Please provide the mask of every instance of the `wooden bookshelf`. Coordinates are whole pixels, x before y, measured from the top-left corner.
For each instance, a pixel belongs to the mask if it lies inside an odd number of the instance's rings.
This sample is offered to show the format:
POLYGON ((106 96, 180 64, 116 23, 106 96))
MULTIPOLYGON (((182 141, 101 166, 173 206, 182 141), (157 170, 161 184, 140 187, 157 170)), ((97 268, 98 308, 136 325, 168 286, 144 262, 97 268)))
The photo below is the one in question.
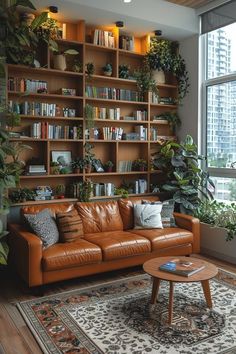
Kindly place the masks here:
MULTIPOLYGON (((137 91, 136 81, 132 79, 124 79, 119 77, 119 65, 129 65, 131 74, 141 66, 144 55, 148 47, 149 40, 147 36, 141 37, 134 37, 134 52, 119 48, 119 28, 106 28, 87 25, 83 20, 75 24, 66 23, 66 39, 58 39, 58 45, 61 51, 71 48, 78 50, 78 55, 68 58, 67 69, 63 71, 54 68, 53 55, 45 47, 45 51, 42 55, 41 68, 34 68, 11 64, 7 65, 8 78, 18 80, 47 81, 47 92, 22 92, 25 90, 8 89, 7 94, 9 103, 20 110, 21 126, 13 129, 21 135, 10 140, 17 142, 21 141, 30 146, 33 150, 26 150, 22 158, 27 166, 33 158, 38 158, 39 164, 45 165, 46 175, 21 175, 19 185, 23 188, 33 188, 39 185, 48 185, 53 188, 60 184, 65 184, 68 189, 71 184, 81 182, 88 178, 94 183, 112 183, 119 188, 124 181, 128 184, 132 184, 136 179, 145 179, 147 183, 146 193, 151 193, 151 185, 157 184, 161 171, 151 169, 151 155, 161 147, 156 141, 161 137, 172 137, 168 122, 164 120, 154 120, 155 115, 159 115, 164 112, 174 111, 178 108, 176 104, 168 104, 152 103, 150 94, 146 96, 145 101, 94 97, 88 97, 86 90, 87 85, 99 88, 114 88, 120 90, 137 91), (85 146, 86 141, 94 145, 93 152, 96 158, 101 160, 102 164, 110 160, 114 163, 113 172, 72 173, 55 175, 50 174, 50 163, 52 159, 52 151, 71 151, 72 159, 85 156, 85 146), (84 113, 86 104, 102 109, 119 109, 120 120, 94 118, 94 127, 101 131, 104 127, 113 128, 122 128, 127 137, 142 125, 146 130, 146 136, 144 140, 117 140, 100 138, 96 139, 86 137, 86 121, 84 113), (32 127, 37 122, 40 127, 57 126, 62 130, 79 128, 82 132, 82 136, 76 138, 46 137, 38 137, 30 136, 32 127), (119 171, 123 161, 131 161, 142 158, 148 161, 148 171, 119 171), (95 44, 93 38, 96 29, 113 33, 114 39, 114 47, 95 44), (43 104, 56 107, 56 112, 49 114, 40 106, 41 111, 40 115, 35 108, 43 104), (88 62, 93 62, 95 69, 95 74, 89 77, 85 74, 86 66, 88 62), (110 77, 104 75, 101 68, 108 63, 112 63, 113 71, 110 77), (74 59, 79 60, 82 67, 81 73, 73 71, 74 59), (134 117, 137 111, 146 112, 146 119, 128 119, 134 117), (75 90, 75 95, 68 95, 62 94, 62 88, 75 90), (33 111, 22 111, 22 107, 34 106, 33 111), (68 111, 75 112, 71 117, 64 113, 68 111), (156 137, 155 142, 152 136, 153 132, 156 137)), ((157 84, 160 96, 176 99, 178 90, 175 80, 168 74, 166 84, 157 84)), ((57 202, 73 201, 77 198, 58 199, 57 202)), ((107 196, 94 196, 95 199, 107 198, 107 196)), ((71 197, 68 192, 67 197, 71 197)))

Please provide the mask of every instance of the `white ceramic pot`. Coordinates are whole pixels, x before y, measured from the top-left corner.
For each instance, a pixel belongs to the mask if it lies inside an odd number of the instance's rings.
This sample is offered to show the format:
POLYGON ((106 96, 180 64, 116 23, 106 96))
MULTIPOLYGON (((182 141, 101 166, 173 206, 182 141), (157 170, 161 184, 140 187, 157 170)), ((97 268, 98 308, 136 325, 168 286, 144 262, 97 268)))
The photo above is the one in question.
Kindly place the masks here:
POLYGON ((226 229, 219 227, 212 227, 211 225, 200 222, 200 236, 201 240, 200 244, 201 248, 201 253, 215 257, 231 263, 236 264, 236 237, 230 241, 226 241, 226 237, 227 233, 226 229))
POLYGON ((153 77, 157 84, 165 84, 165 74, 163 70, 154 70, 153 73, 153 77))
POLYGON ((61 70, 63 71, 66 70, 66 56, 64 54, 60 54, 58 55, 54 55, 53 59, 54 61, 54 69, 61 70))

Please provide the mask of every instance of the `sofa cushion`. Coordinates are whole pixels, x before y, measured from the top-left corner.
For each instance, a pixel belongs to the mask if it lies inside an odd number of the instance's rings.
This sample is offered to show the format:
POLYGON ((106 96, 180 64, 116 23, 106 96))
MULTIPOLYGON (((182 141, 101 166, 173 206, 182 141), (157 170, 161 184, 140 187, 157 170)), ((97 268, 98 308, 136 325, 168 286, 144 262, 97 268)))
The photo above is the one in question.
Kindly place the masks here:
POLYGON ((162 204, 161 217, 163 228, 171 227, 175 227, 176 226, 175 219, 173 214, 174 212, 175 202, 172 198, 171 200, 167 200, 162 202, 151 202, 147 200, 142 200, 142 204, 148 204, 153 205, 161 203, 162 204))
MULTIPOLYGON (((133 206, 133 204, 141 204, 143 198, 139 197, 134 197, 127 199, 123 198, 119 199, 118 202, 119 208, 123 223, 124 230, 126 230, 133 229, 134 225, 133 206)), ((157 201, 160 199, 156 196, 149 196, 145 198, 145 200, 150 201, 157 201)))
POLYGON ((160 203, 158 204, 144 204, 142 205, 138 204, 134 204, 133 209, 134 207, 134 229, 146 229, 159 228, 163 228, 161 220, 161 214, 162 204, 160 203))
POLYGON ((35 214, 24 214, 24 217, 29 226, 37 236, 41 239, 43 243, 43 247, 48 247, 58 242, 59 238, 59 232, 56 223, 55 219, 52 216, 49 209, 45 209, 35 214))
POLYGON ((76 240, 78 241, 67 243, 59 243, 54 245, 47 249, 43 252, 42 261, 43 271, 54 271, 73 267, 82 266, 88 264, 96 263, 102 261, 102 254, 101 250, 98 246, 87 241, 83 239, 76 240))
POLYGON ((102 250, 103 257, 103 261, 107 261, 117 259, 138 255, 148 253, 151 251, 151 245, 149 240, 144 237, 127 232, 121 231, 113 231, 111 232, 104 232, 100 233, 88 234, 85 237, 86 240, 95 244, 99 246, 102 250))
POLYGON ((58 213, 56 214, 56 218, 60 236, 60 242, 71 242, 75 241, 80 238, 84 236, 83 228, 83 224, 81 218, 78 214, 78 212, 74 209, 70 211, 65 213, 58 213))
POLYGON ((84 234, 92 233, 96 233, 110 231, 119 231, 123 230, 123 224, 119 210, 117 201, 107 201, 105 202, 79 202, 75 204, 76 209, 81 217, 83 222, 84 234))
MULTIPOLYGON (((21 208, 21 212, 23 215, 26 214, 34 214, 38 213, 42 210, 48 208, 46 209, 50 209, 51 215, 55 217, 57 212, 58 213, 63 212, 67 212, 73 209, 74 207, 75 206, 71 203, 51 203, 53 204, 48 204, 36 205, 26 206, 21 208)), ((35 204, 37 203, 35 200, 35 204)))
POLYGON ((150 240, 152 247, 152 251, 155 251, 164 248, 173 247, 177 247, 184 244, 193 243, 193 235, 190 231, 176 227, 174 228, 154 229, 138 230, 134 229, 128 231, 131 233, 138 234, 136 235, 142 236, 150 240))

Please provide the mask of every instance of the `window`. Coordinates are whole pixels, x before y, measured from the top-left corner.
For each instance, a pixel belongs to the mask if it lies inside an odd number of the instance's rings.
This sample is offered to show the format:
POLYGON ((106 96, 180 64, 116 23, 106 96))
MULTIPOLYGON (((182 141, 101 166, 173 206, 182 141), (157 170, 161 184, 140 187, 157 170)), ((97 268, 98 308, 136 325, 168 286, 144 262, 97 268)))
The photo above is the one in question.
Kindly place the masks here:
POLYGON ((203 87, 203 116, 203 147, 202 145, 203 154, 207 156, 207 163, 206 167, 212 177, 216 188, 214 194, 216 199, 228 201, 236 201, 236 39, 235 35, 236 31, 236 22, 213 30, 203 35, 202 40, 203 44, 205 61, 203 87))

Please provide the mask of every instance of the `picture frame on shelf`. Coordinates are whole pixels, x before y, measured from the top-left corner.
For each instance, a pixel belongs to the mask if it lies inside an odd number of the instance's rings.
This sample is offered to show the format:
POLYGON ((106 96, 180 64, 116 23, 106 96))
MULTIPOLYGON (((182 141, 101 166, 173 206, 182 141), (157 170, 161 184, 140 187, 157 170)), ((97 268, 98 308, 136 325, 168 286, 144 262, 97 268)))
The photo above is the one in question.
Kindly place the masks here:
POLYGON ((71 151, 67 150, 61 151, 57 151, 57 150, 51 152, 52 156, 52 162, 58 162, 60 166, 60 173, 63 173, 63 170, 66 170, 67 173, 71 173, 72 171, 71 163, 72 161, 72 155, 71 151))
POLYGON ((93 161, 93 165, 96 172, 104 172, 104 169, 100 160, 99 159, 95 161, 93 161))

